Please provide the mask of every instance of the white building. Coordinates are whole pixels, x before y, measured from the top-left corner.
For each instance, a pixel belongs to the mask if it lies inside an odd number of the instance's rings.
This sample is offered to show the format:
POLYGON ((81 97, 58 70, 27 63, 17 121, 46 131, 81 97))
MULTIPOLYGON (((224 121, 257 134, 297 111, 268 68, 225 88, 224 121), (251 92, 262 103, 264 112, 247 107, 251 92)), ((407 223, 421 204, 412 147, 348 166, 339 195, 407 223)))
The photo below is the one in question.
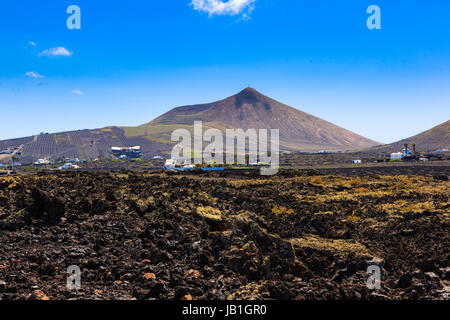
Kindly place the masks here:
POLYGON ((50 160, 46 159, 38 159, 35 163, 34 161, 34 165, 46 165, 51 163, 50 160))
POLYGON ((398 153, 391 153, 390 156, 390 160, 396 160, 401 159, 403 158, 403 154, 400 152, 396 152, 398 153))
POLYGON ((402 153, 403 156, 408 156, 412 155, 412 151, 409 149, 403 148, 401 153, 402 153))
POLYGON ((62 170, 78 169, 80 167, 77 165, 75 165, 71 163, 65 163, 65 164, 57 169, 62 170))
POLYGON ((174 159, 167 159, 164 166, 164 169, 172 169, 176 167, 176 160, 174 159))

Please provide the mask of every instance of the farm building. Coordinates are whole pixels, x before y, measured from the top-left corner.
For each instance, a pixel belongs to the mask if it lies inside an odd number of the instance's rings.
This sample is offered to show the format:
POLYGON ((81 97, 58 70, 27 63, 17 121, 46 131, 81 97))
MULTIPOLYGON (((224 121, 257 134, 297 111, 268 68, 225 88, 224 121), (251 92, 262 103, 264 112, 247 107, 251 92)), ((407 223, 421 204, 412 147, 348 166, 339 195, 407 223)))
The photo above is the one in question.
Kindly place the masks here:
POLYGON ((398 152, 396 153, 391 153, 390 156, 390 160, 396 160, 401 159, 403 158, 403 154, 402 152, 398 152))
POLYGON ((57 169, 62 170, 78 169, 80 167, 71 163, 65 163, 65 164, 57 169))
POLYGON ((437 154, 450 153, 450 150, 446 149, 441 149, 443 150, 436 150, 431 152, 431 154, 437 154))
POLYGON ((114 156, 118 158, 130 158, 134 159, 142 157, 141 156, 141 147, 139 146, 135 146, 133 147, 113 147, 112 146, 111 151, 114 156))
POLYGON ((8 148, 8 149, 1 151, 0 150, 0 154, 13 154, 15 150, 12 148, 8 148))
POLYGON ((193 170, 195 167, 195 165, 189 163, 186 160, 181 163, 181 164, 176 162, 178 161, 175 159, 167 159, 164 166, 163 167, 164 170, 171 170, 182 171, 193 170))
POLYGON ((46 165, 52 163, 47 159, 38 159, 35 163, 34 161, 34 165, 46 165))
POLYGON ((404 148, 403 148, 401 152, 404 157, 412 155, 412 151, 408 149, 404 148))

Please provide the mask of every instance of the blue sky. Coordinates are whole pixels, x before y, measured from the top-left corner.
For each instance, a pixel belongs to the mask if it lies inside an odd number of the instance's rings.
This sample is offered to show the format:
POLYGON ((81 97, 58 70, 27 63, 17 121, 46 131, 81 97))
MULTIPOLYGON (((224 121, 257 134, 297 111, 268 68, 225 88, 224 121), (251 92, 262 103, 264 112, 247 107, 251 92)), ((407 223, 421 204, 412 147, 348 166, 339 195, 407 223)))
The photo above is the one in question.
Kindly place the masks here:
POLYGON ((177 106, 215 101, 236 93, 248 85, 273 98, 375 140, 387 143, 413 135, 450 119, 450 1, 334 0, 235 0, 230 4, 220 7, 219 0, 177 0, 167 1, 145 0, 123 1, 83 0, 59 1, 4 0, 0 5, 0 140, 46 132, 52 132, 117 125, 140 125, 177 106), (368 30, 366 8, 373 3, 381 8, 381 30, 368 30), (81 8, 81 30, 67 30, 67 6, 75 4, 81 8))

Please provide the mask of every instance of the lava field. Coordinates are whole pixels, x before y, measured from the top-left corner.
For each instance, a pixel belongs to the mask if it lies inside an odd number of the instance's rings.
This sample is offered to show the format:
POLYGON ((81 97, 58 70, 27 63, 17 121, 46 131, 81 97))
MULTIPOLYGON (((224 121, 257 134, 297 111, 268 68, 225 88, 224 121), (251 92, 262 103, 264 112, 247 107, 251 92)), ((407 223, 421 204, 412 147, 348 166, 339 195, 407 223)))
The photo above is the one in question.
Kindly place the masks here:
POLYGON ((194 299, 299 299, 450 299, 450 183, 447 176, 375 175, 357 177, 314 173, 280 174, 276 177, 201 175, 171 175, 160 173, 121 172, 74 172, 39 174, 0 178, 0 300, 38 299, 42 300, 89 299, 194 299), (73 265, 80 267, 81 288, 71 291, 67 286, 67 268, 73 265), (367 267, 373 265, 379 266, 381 273, 381 289, 369 289, 367 267))

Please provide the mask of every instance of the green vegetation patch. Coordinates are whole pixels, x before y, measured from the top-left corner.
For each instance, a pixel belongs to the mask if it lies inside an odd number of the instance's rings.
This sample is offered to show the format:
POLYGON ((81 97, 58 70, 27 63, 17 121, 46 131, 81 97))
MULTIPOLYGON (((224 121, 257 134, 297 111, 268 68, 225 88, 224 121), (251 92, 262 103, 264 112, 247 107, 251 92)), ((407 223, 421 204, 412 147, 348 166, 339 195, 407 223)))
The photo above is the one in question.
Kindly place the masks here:
POLYGON ((359 256, 363 256, 369 258, 373 258, 366 247, 360 243, 348 240, 336 239, 330 239, 322 238, 318 236, 314 235, 308 235, 301 238, 294 238, 289 240, 294 247, 306 248, 310 248, 315 249, 319 251, 329 251, 335 254, 343 256, 353 253, 359 256))

